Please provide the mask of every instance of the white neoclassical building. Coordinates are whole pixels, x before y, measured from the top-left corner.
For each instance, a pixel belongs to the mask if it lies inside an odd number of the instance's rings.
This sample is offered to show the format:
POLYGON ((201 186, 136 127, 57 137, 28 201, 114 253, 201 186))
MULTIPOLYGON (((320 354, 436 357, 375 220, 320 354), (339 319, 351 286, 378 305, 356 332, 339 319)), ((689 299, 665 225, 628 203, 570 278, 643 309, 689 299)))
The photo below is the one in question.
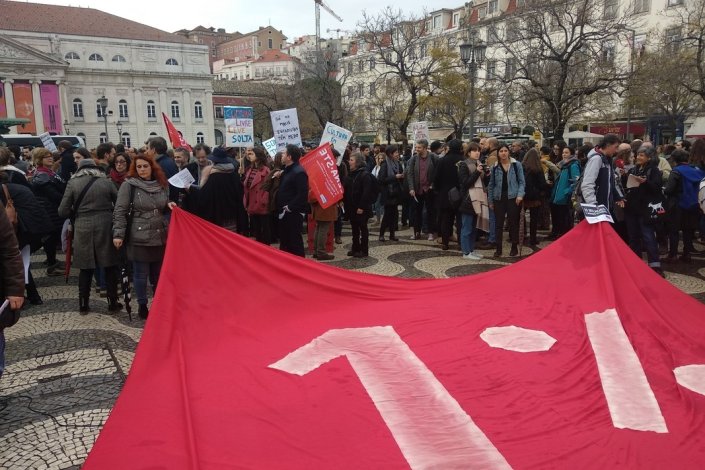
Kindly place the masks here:
POLYGON ((0 78, 2 85, 0 96, 0 117, 28 118, 32 121, 28 126, 11 128, 12 132, 39 134, 46 131, 58 134, 70 133, 84 136, 88 147, 94 147, 102 141, 122 142, 131 146, 139 146, 151 135, 167 136, 161 112, 170 118, 189 143, 206 142, 215 143, 210 63, 208 46, 193 43, 186 38, 90 8, 71 7, 0 0, 0 78), (107 108, 100 105, 102 97, 107 98, 107 108))

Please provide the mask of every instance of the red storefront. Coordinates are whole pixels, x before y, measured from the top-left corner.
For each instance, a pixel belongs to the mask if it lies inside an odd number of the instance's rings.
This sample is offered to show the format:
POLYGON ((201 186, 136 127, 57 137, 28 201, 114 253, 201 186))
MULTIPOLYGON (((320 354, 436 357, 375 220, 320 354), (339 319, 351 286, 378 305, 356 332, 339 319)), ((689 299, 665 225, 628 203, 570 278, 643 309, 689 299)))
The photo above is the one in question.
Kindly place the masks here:
MULTIPOLYGON (((601 123, 591 124, 587 127, 589 132, 605 135, 609 133, 616 134, 626 139, 627 129, 627 122, 612 122, 610 123, 601 123)), ((630 122, 629 129, 629 134, 634 137, 630 138, 643 138, 646 134, 646 123, 642 121, 630 122)))

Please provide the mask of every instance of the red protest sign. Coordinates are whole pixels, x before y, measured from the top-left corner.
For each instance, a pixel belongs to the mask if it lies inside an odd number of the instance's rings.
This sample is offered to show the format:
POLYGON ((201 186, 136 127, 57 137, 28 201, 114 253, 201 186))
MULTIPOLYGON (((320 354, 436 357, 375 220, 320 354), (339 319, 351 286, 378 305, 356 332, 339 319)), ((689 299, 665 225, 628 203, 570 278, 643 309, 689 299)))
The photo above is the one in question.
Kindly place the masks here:
POLYGON ((308 176, 310 189, 316 197, 322 208, 328 208, 343 199, 343 188, 339 176, 335 157, 330 144, 326 143, 305 155, 301 158, 300 162, 308 176))

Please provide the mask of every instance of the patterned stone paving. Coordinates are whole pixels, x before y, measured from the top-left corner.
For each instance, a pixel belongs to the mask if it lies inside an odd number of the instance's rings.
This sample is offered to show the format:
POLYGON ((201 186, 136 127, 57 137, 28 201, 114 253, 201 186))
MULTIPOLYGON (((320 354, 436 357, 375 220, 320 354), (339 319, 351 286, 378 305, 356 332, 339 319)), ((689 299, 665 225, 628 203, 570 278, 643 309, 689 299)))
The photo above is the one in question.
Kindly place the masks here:
MULTIPOLYGON (((134 315, 131 322, 124 310, 117 315, 108 315, 106 300, 92 293, 90 315, 82 316, 77 313, 77 279, 74 274, 66 284, 63 277, 47 277, 41 264, 42 254, 33 257, 33 271, 45 304, 24 309, 21 322, 6 331, 7 343, 7 367, 0 383, 0 469, 80 469, 125 382, 144 323, 134 315)), ((373 223, 369 259, 347 258, 346 253, 350 248, 349 237, 344 236, 345 244, 336 246, 335 259, 327 263, 345 269, 377 274, 410 278, 427 277, 443 278, 473 274, 500 268, 522 258, 491 258, 492 251, 481 251, 485 258, 479 261, 464 260, 454 243, 447 252, 436 242, 409 239, 411 232, 408 228, 398 232, 399 242, 377 242, 377 227, 373 223)), ((705 303, 705 253, 695 255, 691 264, 665 265, 667 280, 686 293, 705 303)), ((524 248, 523 257, 533 254, 531 249, 524 248)))

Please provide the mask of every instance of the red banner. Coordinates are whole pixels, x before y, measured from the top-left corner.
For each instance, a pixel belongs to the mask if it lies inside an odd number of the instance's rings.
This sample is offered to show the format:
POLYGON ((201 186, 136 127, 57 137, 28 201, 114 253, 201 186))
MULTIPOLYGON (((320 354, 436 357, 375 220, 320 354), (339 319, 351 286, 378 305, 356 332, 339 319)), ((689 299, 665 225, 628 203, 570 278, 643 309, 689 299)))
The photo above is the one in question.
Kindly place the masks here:
POLYGON ((181 147, 188 149, 191 153, 192 149, 190 145, 189 145, 170 120, 165 113, 162 113, 164 121, 167 131, 169 139, 174 149, 181 147))
POLYGON ((310 189, 315 194, 318 201, 322 208, 327 208, 339 202, 343 197, 343 188, 339 177, 337 163, 331 147, 330 143, 326 143, 308 153, 300 159, 300 163, 308 175, 310 189))
POLYGON ((607 224, 581 225, 544 250, 512 266, 468 277, 416 280, 383 277, 344 270, 296 257, 218 228, 178 209, 173 214, 167 251, 156 297, 125 386, 86 463, 84 469, 164 468, 213 470, 227 468, 365 469, 490 468, 634 469, 639 468, 704 469, 705 465, 705 307, 664 281, 635 256, 607 224), (193 287, 193 278, 211 280, 193 287))
POLYGON ((25 124, 22 128, 22 133, 36 134, 35 111, 33 101, 32 85, 28 83, 13 83, 12 87, 15 107, 15 114, 17 118, 21 118, 30 119, 29 123, 25 124))

